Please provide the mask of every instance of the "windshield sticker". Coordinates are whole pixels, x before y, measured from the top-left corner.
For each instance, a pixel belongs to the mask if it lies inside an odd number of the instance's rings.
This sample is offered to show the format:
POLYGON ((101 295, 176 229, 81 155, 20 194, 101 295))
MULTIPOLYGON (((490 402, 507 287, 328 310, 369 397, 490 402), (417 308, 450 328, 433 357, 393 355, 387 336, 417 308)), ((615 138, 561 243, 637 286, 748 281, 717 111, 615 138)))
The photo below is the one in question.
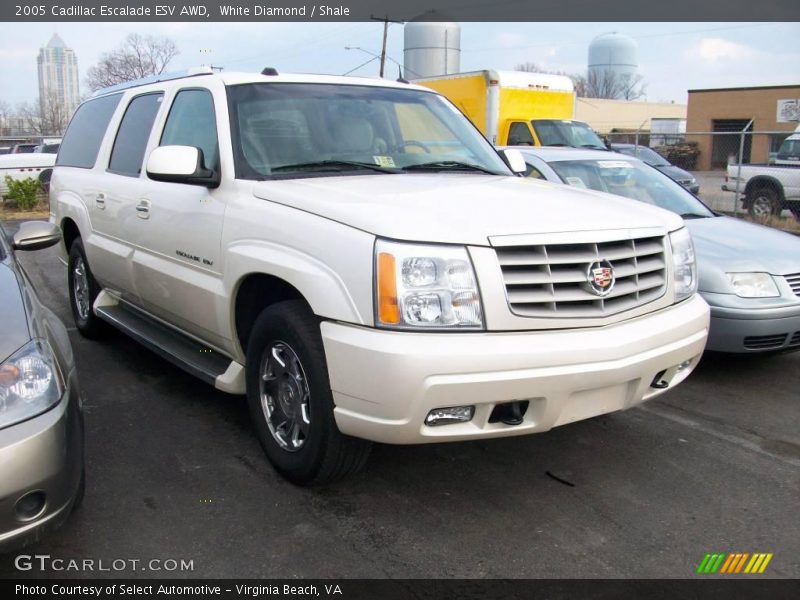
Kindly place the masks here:
POLYGON ((626 161, 608 161, 602 160, 597 162, 598 166, 602 168, 619 168, 628 169, 632 168, 630 163, 626 161))
POLYGON ((566 181, 568 185, 586 189, 586 186, 584 182, 580 177, 570 176, 571 177, 566 177, 566 181))
POLYGON ((394 168, 395 166, 394 159, 390 156, 373 156, 374 161, 376 165, 383 167, 389 167, 394 168))

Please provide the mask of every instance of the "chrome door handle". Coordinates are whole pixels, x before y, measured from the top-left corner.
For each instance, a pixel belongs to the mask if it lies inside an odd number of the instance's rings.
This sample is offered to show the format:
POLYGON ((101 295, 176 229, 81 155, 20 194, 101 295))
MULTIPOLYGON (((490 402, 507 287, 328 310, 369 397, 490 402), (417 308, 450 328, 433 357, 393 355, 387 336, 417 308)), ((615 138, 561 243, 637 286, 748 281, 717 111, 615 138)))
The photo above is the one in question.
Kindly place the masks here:
POLYGON ((105 208, 105 197, 103 193, 99 193, 96 197, 95 200, 95 204, 98 208, 103 209, 105 208))
POLYGON ((136 207, 137 216, 143 219, 149 218, 150 202, 142 200, 136 207))

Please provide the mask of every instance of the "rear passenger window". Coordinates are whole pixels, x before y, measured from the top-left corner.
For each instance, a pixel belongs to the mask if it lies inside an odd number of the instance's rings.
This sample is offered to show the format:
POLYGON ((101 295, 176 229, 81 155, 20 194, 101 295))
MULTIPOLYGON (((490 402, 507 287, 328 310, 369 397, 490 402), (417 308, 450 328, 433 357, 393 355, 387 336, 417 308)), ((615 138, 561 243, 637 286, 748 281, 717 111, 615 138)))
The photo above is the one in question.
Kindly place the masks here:
POLYGON ((209 91, 202 89, 190 89, 180 91, 176 96, 169 113, 159 145, 182 145, 196 147, 202 150, 204 159, 204 167, 211 169, 218 170, 218 146, 213 99, 209 91))
POLYGON ((125 114, 119 127, 112 151, 109 166, 109 170, 116 173, 125 175, 138 176, 141 170, 147 143, 155 118, 161 105, 163 93, 141 95, 133 98, 126 109, 125 114))
POLYGON ((122 95, 114 94, 85 102, 79 106, 71 120, 58 152, 55 165, 84 168, 93 168, 108 125, 116 109, 122 95))

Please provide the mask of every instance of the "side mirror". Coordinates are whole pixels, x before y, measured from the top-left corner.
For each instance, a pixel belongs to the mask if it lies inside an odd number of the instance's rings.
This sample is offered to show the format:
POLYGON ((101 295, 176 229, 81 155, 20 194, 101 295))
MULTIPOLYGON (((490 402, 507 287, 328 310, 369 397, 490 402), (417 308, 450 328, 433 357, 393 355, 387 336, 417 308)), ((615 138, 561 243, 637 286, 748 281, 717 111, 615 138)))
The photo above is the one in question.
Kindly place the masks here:
POLYGON ((501 155, 508 166, 515 174, 523 173, 527 170, 527 166, 523 156, 519 150, 513 149, 506 149, 501 151, 501 155))
POLYGON ((194 185, 200 185, 211 188, 216 187, 220 184, 220 177, 218 172, 205 167, 203 153, 200 148, 190 146, 172 145, 156 147, 149 155, 146 166, 146 174, 151 180, 194 185))
POLYGON ((38 250, 53 246, 61 240, 61 229, 56 225, 46 221, 31 221, 23 223, 13 237, 12 246, 15 250, 24 251, 38 250))

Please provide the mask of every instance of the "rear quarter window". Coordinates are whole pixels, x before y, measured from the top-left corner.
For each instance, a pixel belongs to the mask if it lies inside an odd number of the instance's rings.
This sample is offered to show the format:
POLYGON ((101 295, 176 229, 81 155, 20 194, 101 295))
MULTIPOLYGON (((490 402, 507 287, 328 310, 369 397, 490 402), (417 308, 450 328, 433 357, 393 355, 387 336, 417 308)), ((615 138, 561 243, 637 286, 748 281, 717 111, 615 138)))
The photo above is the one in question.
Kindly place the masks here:
POLYGON ((79 106, 72 118, 61 144, 55 164, 59 166, 66 166, 92 169, 96 162, 98 153, 108 125, 119 103, 122 94, 115 94, 87 101, 79 106))

